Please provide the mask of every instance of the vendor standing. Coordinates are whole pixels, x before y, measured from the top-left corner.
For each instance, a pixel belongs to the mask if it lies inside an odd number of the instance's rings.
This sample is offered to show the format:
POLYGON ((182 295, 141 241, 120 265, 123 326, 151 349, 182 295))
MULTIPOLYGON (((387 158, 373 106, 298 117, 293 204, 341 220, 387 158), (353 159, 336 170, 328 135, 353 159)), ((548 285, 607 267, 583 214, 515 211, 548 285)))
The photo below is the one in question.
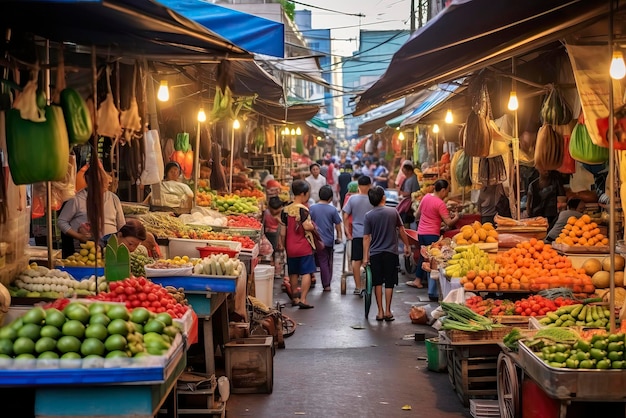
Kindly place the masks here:
POLYGON ((511 217, 511 213, 510 209, 509 200, 506 194, 502 182, 495 185, 486 185, 481 188, 478 200, 478 204, 480 211, 482 224, 489 223, 494 223, 495 216, 498 215, 506 217, 511 217))

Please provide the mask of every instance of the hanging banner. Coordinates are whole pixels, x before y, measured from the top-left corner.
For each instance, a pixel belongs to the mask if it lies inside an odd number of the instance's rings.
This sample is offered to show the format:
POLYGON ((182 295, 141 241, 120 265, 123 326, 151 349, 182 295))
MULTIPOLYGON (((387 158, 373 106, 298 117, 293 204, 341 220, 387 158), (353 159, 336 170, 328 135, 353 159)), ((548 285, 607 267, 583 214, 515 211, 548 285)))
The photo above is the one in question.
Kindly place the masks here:
MULTIPOLYGON (((609 94, 609 73, 610 61, 607 48, 600 48, 596 46, 583 46, 566 44, 572 66, 585 120, 585 124, 594 144, 605 147, 609 147, 608 136, 609 94)), ((622 118, 618 110, 624 104, 624 89, 620 80, 614 80, 613 85, 613 92, 615 115, 617 119, 615 132, 617 139, 614 145, 616 149, 626 149, 626 118, 622 118)))

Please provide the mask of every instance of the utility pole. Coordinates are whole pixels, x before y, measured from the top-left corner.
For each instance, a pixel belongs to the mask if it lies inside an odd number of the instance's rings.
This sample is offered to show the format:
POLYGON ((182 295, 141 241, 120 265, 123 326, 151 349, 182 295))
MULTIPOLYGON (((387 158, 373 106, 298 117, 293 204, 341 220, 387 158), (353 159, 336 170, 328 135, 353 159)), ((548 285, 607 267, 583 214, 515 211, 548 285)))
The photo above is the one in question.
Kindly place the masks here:
POLYGON ((411 0, 410 7, 411 7, 410 14, 410 33, 413 34, 416 28, 415 21, 415 0, 411 0))

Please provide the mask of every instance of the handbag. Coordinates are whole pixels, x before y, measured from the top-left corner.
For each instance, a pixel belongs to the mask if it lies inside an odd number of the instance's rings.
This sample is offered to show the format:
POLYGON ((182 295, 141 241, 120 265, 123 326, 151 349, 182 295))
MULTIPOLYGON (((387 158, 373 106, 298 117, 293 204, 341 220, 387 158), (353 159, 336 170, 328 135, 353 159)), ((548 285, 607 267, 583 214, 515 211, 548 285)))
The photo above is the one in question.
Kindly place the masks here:
POLYGON ((397 212, 402 215, 403 214, 409 212, 410 208, 411 208, 412 200, 410 197, 405 197, 396 207, 397 212))
POLYGON ((318 230, 317 231, 317 227, 314 223, 315 227, 311 232, 313 236, 313 241, 315 245, 313 249, 317 252, 323 251, 325 249, 325 245, 318 230))

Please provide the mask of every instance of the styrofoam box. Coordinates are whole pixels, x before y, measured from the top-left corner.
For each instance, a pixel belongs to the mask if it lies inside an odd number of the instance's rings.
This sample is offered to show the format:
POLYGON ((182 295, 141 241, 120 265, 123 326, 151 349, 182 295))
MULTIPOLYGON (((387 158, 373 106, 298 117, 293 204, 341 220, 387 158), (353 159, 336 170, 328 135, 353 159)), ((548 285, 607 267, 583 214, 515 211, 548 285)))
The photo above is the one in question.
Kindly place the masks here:
POLYGON ((177 238, 169 238, 169 245, 168 254, 170 259, 176 256, 181 256, 187 255, 188 257, 199 258, 199 253, 196 247, 206 246, 206 245, 226 247, 239 251, 241 251, 241 243, 236 241, 216 240, 200 240, 177 238))
POLYGON ((254 269, 255 291, 255 297, 269 307, 272 307, 273 303, 274 267, 269 265, 257 265, 254 269))

